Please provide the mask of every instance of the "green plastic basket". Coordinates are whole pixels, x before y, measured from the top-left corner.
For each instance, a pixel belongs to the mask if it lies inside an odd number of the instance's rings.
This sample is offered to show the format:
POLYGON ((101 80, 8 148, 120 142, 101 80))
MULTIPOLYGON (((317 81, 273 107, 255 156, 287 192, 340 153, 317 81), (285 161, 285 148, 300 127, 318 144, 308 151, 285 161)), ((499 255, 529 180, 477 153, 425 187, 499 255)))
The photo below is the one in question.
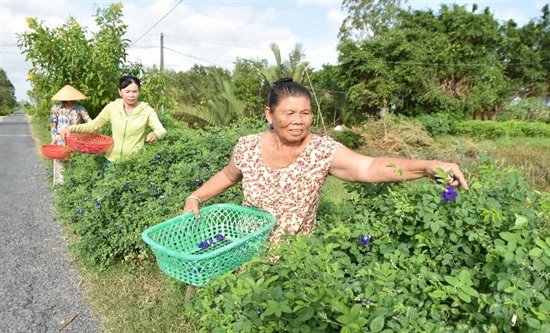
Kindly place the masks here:
POLYGON ((193 213, 187 213, 148 228, 142 234, 142 239, 149 245, 155 256, 160 269, 169 275, 188 284, 195 286, 201 286, 208 282, 213 276, 234 270, 253 257, 262 253, 265 249, 265 242, 276 221, 274 217, 266 212, 232 204, 216 204, 201 209, 201 218, 196 218, 193 213))

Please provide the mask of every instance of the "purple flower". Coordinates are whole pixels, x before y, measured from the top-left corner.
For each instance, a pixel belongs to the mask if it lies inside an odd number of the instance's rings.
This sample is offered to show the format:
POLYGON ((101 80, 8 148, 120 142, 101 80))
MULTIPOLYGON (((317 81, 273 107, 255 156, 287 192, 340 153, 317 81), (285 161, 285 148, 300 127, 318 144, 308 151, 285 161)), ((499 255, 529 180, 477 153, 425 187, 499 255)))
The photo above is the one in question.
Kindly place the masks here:
POLYGON ((204 250, 210 247, 210 246, 212 242, 209 238, 208 240, 203 241, 198 244, 199 249, 204 250))
POLYGON ((194 180, 196 186, 201 186, 203 184, 203 180, 198 178, 196 180, 195 178, 195 182, 194 180))
POLYGON ((128 190, 129 188, 129 184, 127 183, 125 183, 122 188, 124 190, 128 190))
POLYGON ((223 234, 216 234, 214 237, 217 242, 219 242, 223 241, 225 237, 224 236, 223 234))
POLYGON ((372 236, 370 235, 361 235, 359 238, 359 243, 366 246, 369 245, 372 240, 372 236))
POLYGON ((446 202, 450 202, 455 200, 458 195, 458 194, 453 186, 447 186, 445 190, 441 193, 441 198, 446 202))

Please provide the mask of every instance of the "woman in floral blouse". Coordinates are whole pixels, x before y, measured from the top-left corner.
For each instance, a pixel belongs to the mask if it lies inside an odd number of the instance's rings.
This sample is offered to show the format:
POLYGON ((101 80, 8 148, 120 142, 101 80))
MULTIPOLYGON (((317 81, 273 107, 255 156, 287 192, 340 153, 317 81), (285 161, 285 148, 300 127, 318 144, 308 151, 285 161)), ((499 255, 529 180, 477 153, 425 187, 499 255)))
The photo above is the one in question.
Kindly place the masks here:
POLYGON ((348 181, 376 183, 415 179, 427 176, 435 177, 438 167, 455 176, 452 185, 467 189, 467 183, 457 164, 433 160, 412 160, 384 157, 371 157, 360 154, 351 150, 327 136, 322 136, 309 132, 313 119, 310 94, 307 88, 289 79, 282 79, 274 83, 268 98, 268 104, 264 111, 269 127, 268 131, 243 137, 239 139, 228 165, 221 170, 185 199, 184 212, 193 212, 199 217, 199 205, 241 181, 244 194, 243 205, 259 208, 275 216, 277 224, 269 236, 270 243, 278 243, 284 233, 297 234, 309 234, 314 230, 316 222, 316 213, 323 184, 329 175, 348 181), (396 168, 403 172, 396 173, 396 168))
MULTIPOLYGON (((50 113, 50 120, 51 128, 50 132, 52 140, 52 144, 61 145, 65 145, 66 144, 61 135, 61 133, 66 127, 80 123, 82 119, 88 122, 92 121, 84 107, 75 103, 75 101, 85 99, 86 97, 76 89, 69 85, 66 85, 52 97, 52 100, 61 102, 51 108, 50 113)), ((53 178, 54 184, 59 184, 63 182, 63 161, 55 159, 53 163, 54 176, 53 178)))

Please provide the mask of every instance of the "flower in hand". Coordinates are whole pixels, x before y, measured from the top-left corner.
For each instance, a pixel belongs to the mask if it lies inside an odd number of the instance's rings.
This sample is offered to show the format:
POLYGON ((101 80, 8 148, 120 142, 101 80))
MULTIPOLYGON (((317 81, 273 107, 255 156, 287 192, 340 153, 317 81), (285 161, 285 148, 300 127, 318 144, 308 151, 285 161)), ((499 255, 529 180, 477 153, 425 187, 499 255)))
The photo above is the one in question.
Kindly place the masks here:
POLYGON ((445 202, 449 202, 453 201, 457 198, 458 194, 456 191, 455 187, 451 186, 447 186, 443 192, 441 193, 441 197, 445 202))

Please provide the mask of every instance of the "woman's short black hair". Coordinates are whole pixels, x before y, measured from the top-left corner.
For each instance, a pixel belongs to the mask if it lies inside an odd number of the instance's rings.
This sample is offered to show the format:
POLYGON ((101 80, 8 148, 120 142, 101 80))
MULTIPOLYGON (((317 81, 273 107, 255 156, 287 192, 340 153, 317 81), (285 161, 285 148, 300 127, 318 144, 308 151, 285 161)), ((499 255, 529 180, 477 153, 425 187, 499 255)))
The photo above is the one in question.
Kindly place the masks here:
POLYGON ((303 85, 293 81, 291 78, 281 78, 274 83, 269 93, 268 100, 268 107, 273 111, 279 103, 282 98, 292 96, 297 97, 302 96, 307 97, 311 102, 311 95, 308 89, 303 85))
POLYGON ((119 88, 120 90, 125 88, 131 84, 134 83, 139 87, 141 86, 141 82, 140 82, 139 78, 129 75, 125 75, 127 76, 122 76, 119 81, 119 88))

